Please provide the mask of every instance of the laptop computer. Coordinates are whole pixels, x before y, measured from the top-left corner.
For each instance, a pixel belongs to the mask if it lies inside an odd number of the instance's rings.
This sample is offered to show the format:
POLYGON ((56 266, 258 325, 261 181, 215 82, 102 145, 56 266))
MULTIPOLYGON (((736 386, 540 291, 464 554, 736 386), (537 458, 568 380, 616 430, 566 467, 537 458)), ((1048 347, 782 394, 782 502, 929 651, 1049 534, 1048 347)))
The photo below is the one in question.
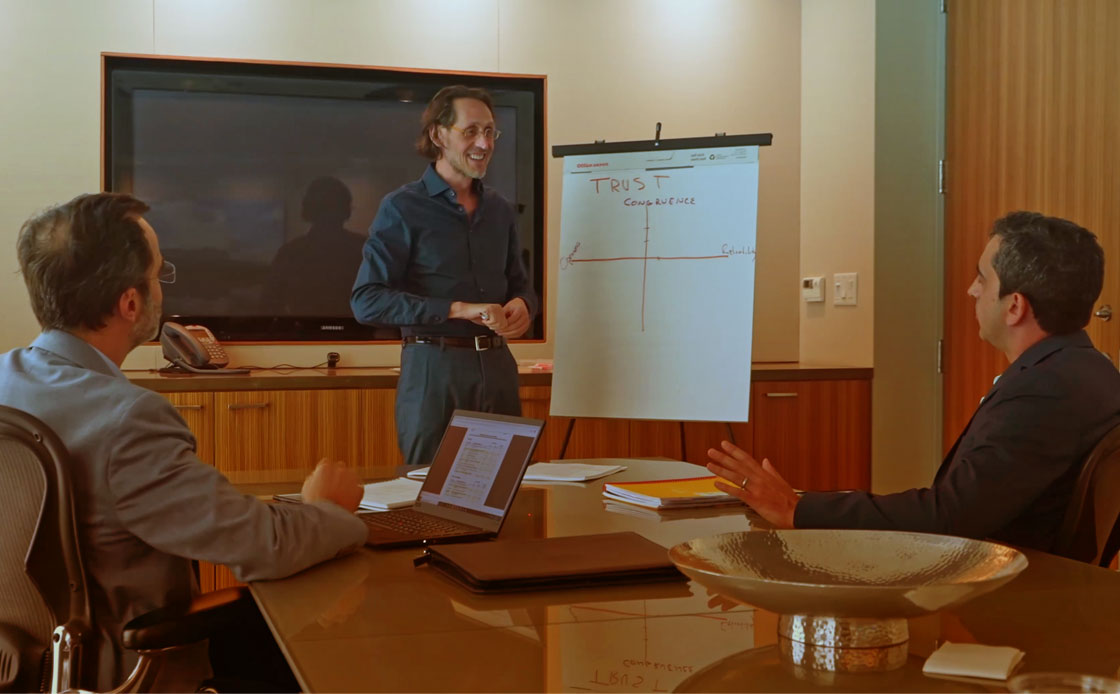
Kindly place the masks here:
POLYGON ((384 548, 438 543, 475 541, 495 537, 502 526, 542 432, 545 421, 505 415, 456 410, 452 415, 416 502, 411 508, 357 514, 370 528, 367 545, 384 548))

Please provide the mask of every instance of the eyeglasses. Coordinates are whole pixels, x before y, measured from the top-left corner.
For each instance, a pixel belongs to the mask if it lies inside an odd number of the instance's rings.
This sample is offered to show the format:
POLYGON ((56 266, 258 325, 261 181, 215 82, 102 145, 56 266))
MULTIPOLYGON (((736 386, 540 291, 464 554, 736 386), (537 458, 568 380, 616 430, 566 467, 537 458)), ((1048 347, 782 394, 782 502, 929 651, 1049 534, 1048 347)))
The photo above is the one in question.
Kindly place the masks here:
POLYGON ((176 282, 176 268, 174 264, 164 259, 157 274, 157 278, 161 283, 172 284, 176 282))
POLYGON ((499 139, 501 135, 501 131, 492 127, 480 128, 477 126, 469 126, 466 128, 462 128, 452 125, 449 128, 458 132, 465 138, 472 141, 476 139, 480 135, 489 141, 495 141, 499 139))

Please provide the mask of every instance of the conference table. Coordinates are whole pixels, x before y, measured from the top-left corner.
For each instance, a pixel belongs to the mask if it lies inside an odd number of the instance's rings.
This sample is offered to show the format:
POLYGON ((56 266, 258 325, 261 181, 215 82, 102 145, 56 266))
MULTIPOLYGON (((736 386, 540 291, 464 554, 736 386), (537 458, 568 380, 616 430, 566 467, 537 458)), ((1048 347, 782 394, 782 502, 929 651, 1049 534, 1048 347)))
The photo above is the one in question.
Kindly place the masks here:
MULTIPOLYGON (((1006 691, 1003 681, 925 676, 920 669, 926 657, 943 641, 1013 646, 1027 653, 1018 672, 1065 671, 1116 677, 1120 668, 1120 573, 1033 551, 1025 551, 1030 566, 1010 583, 959 607, 910 620, 909 656, 905 666, 892 672, 848 674, 807 671, 780 660, 777 647, 777 615, 711 594, 700 584, 688 581, 491 595, 474 594, 427 566, 414 567, 420 548, 374 550, 366 548, 284 579, 252 583, 250 589, 305 692, 389 691, 525 691, 628 692, 669 691, 1006 691)), ((605 501, 600 480, 587 483, 523 483, 503 528, 500 539, 551 537, 632 530, 666 547, 694 538, 759 527, 760 519, 741 506, 661 512, 605 501)), ((626 481, 697 476, 705 471, 687 463, 659 460, 611 460, 628 466, 607 481, 626 481)))

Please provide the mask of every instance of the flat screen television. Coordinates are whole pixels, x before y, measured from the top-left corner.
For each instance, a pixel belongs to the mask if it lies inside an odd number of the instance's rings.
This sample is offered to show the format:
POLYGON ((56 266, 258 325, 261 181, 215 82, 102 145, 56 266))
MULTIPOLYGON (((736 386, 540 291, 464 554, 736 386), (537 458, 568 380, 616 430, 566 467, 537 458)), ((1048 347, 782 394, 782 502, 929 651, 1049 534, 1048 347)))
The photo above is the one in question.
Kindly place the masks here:
MULTIPOLYGON (((497 125, 502 131, 484 181, 515 204, 524 263, 543 306, 544 253, 545 77, 420 71, 326 65, 258 63, 104 54, 103 59, 103 189, 133 194, 152 207, 145 217, 157 231, 164 256, 178 267, 176 283, 164 287, 164 315, 178 322, 209 326, 219 340, 241 342, 361 341, 398 338, 396 327, 359 325, 350 312, 349 295, 361 258, 361 247, 382 197, 422 174, 428 163, 413 148, 424 106, 441 87, 454 84, 483 87, 493 95, 497 125)), ((542 313, 524 338, 544 339, 542 313)))

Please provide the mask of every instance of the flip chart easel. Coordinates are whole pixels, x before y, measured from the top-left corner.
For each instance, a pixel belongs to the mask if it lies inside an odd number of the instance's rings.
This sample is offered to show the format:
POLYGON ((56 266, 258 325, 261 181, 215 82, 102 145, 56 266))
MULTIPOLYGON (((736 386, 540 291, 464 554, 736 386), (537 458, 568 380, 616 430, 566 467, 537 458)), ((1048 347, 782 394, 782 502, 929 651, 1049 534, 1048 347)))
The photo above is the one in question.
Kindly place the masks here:
POLYGON ((552 415, 571 417, 559 457, 565 456, 576 417, 678 420, 684 459, 684 421, 726 422, 731 439, 730 421, 747 421, 749 405, 759 147, 772 144, 771 133, 662 140, 659 122, 653 140, 556 146, 552 156, 565 159, 552 415))

